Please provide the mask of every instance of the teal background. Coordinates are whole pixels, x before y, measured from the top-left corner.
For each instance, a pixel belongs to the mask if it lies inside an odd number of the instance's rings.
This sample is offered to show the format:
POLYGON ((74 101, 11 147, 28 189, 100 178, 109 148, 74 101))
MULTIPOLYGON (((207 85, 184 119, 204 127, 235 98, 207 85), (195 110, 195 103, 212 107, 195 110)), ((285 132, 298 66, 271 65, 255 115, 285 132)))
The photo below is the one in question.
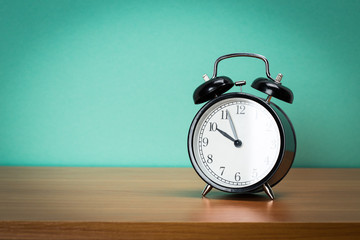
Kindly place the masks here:
MULTIPOLYGON (((359 80, 360 1, 117 1, 17 1, 9 0, 0 2, 0 165, 25 166, 76 166, 191 167, 187 152, 187 134, 192 118, 201 107, 192 103, 192 92, 203 81, 201 77, 205 72, 211 77, 214 60, 219 56, 235 52, 252 52, 261 54, 269 58, 271 74, 275 77, 278 72, 284 73, 283 83, 294 91, 295 99, 292 105, 274 100, 288 114, 296 129, 298 145, 295 167, 360 167, 359 150, 360 85, 359 80)), ((219 75, 228 75, 234 80, 248 80, 244 91, 264 97, 250 87, 251 81, 260 76, 265 76, 264 63, 257 59, 238 58, 220 62, 219 75)))

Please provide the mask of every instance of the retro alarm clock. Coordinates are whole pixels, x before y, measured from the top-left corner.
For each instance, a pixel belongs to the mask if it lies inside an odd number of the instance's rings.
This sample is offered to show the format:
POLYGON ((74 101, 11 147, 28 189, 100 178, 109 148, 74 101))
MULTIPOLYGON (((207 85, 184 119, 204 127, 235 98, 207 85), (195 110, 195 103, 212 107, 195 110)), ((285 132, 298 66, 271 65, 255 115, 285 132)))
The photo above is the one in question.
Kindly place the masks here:
POLYGON ((190 126, 188 137, 188 151, 191 162, 196 173, 207 183, 202 193, 203 198, 213 188, 223 191, 234 193, 254 193, 264 191, 271 199, 275 198, 272 188, 283 179, 290 169, 294 160, 296 149, 296 137, 292 123, 282 109, 271 101, 273 97, 288 103, 293 103, 293 92, 281 83, 282 73, 273 79, 270 74, 268 60, 262 55, 250 53, 235 53, 222 56, 215 61, 213 75, 211 79, 205 74, 202 78, 206 81, 196 89, 193 95, 194 104, 206 103, 196 114, 190 126), (241 91, 247 81, 238 81, 234 83, 228 76, 217 76, 218 63, 223 60, 234 57, 250 57, 260 59, 265 62, 266 77, 259 77, 250 86, 266 94, 267 98, 261 98, 241 91), (227 93, 234 85, 240 87, 240 91, 227 93))

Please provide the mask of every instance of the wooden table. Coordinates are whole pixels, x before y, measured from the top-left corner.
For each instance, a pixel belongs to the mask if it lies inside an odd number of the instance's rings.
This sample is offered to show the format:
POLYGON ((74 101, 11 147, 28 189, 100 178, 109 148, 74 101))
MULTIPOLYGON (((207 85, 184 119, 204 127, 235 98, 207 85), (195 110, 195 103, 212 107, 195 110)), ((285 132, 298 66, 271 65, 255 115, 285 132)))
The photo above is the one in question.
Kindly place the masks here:
POLYGON ((297 238, 320 239, 360 239, 360 169, 292 169, 284 181, 274 188, 276 198, 273 202, 263 193, 251 195, 240 195, 225 193, 215 190, 211 191, 206 198, 201 198, 201 191, 204 185, 193 169, 187 168, 94 168, 0 167, 0 239, 228 239, 286 239, 297 238))

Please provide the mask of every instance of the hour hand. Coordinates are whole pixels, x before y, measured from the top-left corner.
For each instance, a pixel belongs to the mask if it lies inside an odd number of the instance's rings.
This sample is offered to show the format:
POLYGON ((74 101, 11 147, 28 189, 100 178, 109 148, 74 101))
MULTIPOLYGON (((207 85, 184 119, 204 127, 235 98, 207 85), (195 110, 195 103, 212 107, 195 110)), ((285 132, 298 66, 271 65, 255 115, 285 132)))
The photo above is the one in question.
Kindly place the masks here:
POLYGON ((236 140, 230 136, 230 135, 223 131, 218 128, 217 127, 217 131, 223 135, 223 136, 227 138, 233 142, 235 147, 240 148, 242 144, 242 142, 238 139, 236 140))
POLYGON ((218 128, 217 129, 218 132, 219 130, 219 134, 220 133, 225 137, 232 141, 233 142, 235 142, 235 139, 230 136, 230 135, 223 131, 218 128))

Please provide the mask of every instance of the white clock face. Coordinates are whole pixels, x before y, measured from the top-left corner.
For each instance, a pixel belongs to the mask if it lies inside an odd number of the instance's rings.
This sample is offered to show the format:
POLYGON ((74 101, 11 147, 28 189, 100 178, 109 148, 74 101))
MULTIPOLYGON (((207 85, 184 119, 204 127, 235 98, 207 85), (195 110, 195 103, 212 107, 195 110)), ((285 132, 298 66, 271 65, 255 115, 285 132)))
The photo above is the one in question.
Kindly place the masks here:
POLYGON ((268 110, 260 104, 255 101, 246 98, 234 97, 217 102, 205 111, 200 118, 194 130, 193 143, 193 149, 195 158, 200 169, 211 181, 221 186, 228 188, 241 188, 248 187, 257 183, 267 176, 274 167, 280 154, 281 140, 279 128, 274 118, 268 110))

